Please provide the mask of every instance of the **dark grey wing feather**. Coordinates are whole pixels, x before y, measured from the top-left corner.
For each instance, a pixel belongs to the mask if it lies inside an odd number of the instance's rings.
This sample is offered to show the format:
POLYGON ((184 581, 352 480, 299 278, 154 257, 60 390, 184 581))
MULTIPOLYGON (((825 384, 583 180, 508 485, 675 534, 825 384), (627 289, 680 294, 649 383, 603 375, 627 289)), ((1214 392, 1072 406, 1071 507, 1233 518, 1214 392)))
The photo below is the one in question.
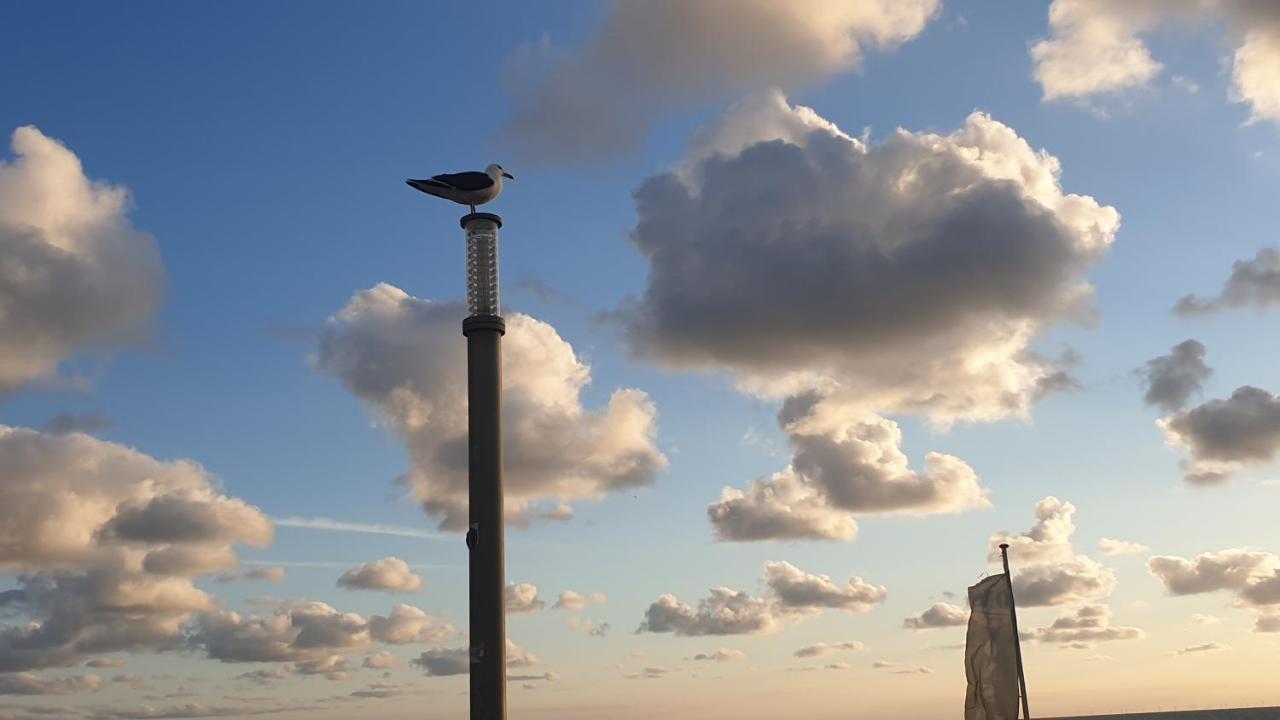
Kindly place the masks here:
POLYGON ((494 185, 494 180, 484 173, 472 171, 452 174, 442 174, 434 176, 429 180, 434 184, 439 184, 459 191, 478 191, 488 189, 494 185))

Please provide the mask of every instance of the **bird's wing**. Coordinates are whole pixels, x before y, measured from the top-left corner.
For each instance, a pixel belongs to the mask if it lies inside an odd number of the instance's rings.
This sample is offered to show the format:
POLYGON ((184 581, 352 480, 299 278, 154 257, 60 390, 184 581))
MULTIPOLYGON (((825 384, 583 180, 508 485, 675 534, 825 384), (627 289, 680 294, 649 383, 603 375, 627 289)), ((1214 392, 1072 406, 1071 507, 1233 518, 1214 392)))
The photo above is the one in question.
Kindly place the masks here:
POLYGON ((488 189, 494 185, 494 180, 483 172, 470 171, 460 173, 435 175, 428 182, 461 191, 478 191, 488 189))

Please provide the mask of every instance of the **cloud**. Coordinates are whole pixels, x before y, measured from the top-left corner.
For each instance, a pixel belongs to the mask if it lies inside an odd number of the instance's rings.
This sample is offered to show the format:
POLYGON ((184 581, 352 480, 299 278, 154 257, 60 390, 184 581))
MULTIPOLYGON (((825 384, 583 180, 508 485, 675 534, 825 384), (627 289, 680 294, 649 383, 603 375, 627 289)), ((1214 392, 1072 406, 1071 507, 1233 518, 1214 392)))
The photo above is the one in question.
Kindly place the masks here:
POLYGON ((1059 616, 1048 627, 1036 628, 1026 633, 1028 638, 1048 643, 1055 643, 1076 648, 1091 647, 1094 643, 1121 640, 1141 639, 1144 635, 1143 631, 1137 628, 1111 625, 1111 608, 1100 604, 1091 604, 1083 606, 1059 616))
POLYGON ((969 613, 966 609, 949 603, 940 602, 934 604, 917 616, 904 619, 903 627, 907 629, 920 630, 947 627, 961 626, 967 623, 969 613))
POLYGON ((1211 400, 1193 408, 1181 411, 1157 421, 1169 445, 1186 449, 1192 458, 1182 464, 1185 481, 1195 484, 1216 484, 1224 482, 1234 473, 1247 466, 1265 464, 1274 460, 1280 449, 1280 398, 1263 389, 1250 386, 1243 386, 1236 389, 1229 398, 1211 400))
POLYGON ((766 596, 758 597, 725 587, 711 588, 707 597, 700 600, 696 609, 683 603, 674 595, 664 594, 649 606, 637 633, 673 633, 680 636, 763 634, 779 631, 785 619, 806 617, 827 608, 859 613, 867 612, 882 602, 887 592, 884 587, 872 585, 855 576, 842 586, 835 584, 829 576, 807 573, 786 562, 770 562, 765 565, 764 581, 768 589, 766 596))
POLYGON ((566 622, 570 628, 577 630, 591 637, 603 637, 607 635, 611 629, 611 624, 607 622, 597 623, 588 619, 571 618, 566 622))
POLYGON ((93 414, 79 414, 67 412, 63 412, 52 417, 43 424, 42 431, 48 434, 58 435, 79 432, 89 434, 113 428, 115 424, 113 419, 105 415, 93 414))
POLYGON ((102 677, 92 674, 74 675, 59 677, 44 677, 25 672, 13 674, 0 674, 0 695, 65 695, 99 690, 103 685, 102 677))
POLYGON ((398 666, 399 662, 397 657, 391 653, 383 651, 379 651, 371 654, 365 657, 362 663, 362 667, 377 670, 387 670, 392 669, 398 666))
POLYGON ((348 570, 339 577, 337 585, 346 589, 379 590, 400 594, 416 592, 422 588, 422 578, 412 572, 405 561, 392 556, 348 570))
MULTIPOLYGON (((410 664, 421 669, 430 677, 442 677, 469 674, 470 652, 468 648, 450 648, 436 647, 422 653, 418 657, 411 660, 410 664)), ((539 663, 538 658, 508 639, 506 651, 506 664, 508 668, 530 667, 539 663)), ((552 679, 544 675, 544 679, 552 679)))
POLYGON ((396 604, 387 616, 374 615, 369 618, 369 630, 372 638, 378 642, 395 645, 412 644, 436 644, 444 641, 456 632, 452 626, 416 607, 405 604, 396 604))
POLYGON ((1099 538, 1099 548, 1103 555, 1110 556, 1141 553, 1150 549, 1148 547, 1139 543, 1130 541, 1107 538, 1099 538))
POLYGON ((284 582, 287 578, 287 573, 284 567, 277 566, 265 566, 251 569, 242 574, 246 580, 256 581, 277 582, 284 582))
POLYGON ((346 532, 427 539, 441 539, 445 536, 438 533, 413 528, 375 524, 345 522, 327 518, 317 517, 308 518, 291 516, 271 519, 276 526, 283 527, 338 532, 346 532))
POLYGON ((1160 580, 1170 594, 1180 596, 1225 591, 1233 595, 1235 606, 1252 608, 1257 611, 1256 632, 1280 631, 1280 558, 1271 553, 1244 549, 1229 549, 1214 553, 1204 553, 1191 559, 1174 556, 1154 556, 1148 559, 1148 571, 1160 580))
POLYGON ((192 613, 210 609, 213 599, 193 584, 193 578, 236 565, 232 544, 267 545, 273 535, 270 523, 258 509, 216 491, 218 484, 199 466, 186 460, 163 462, 131 449, 81 434, 49 435, 28 429, 0 426, 0 569, 17 575, 18 588, 0 592, 0 619, 24 618, 16 623, 0 623, 0 672, 15 672, 76 664, 85 656, 111 652, 174 649, 182 643, 182 628, 192 613))
POLYGON ((386 699, 396 697, 403 694, 403 690, 397 686, 385 683, 373 683, 368 685, 365 689, 350 692, 350 697, 370 699, 386 699))
POLYGON ((1092 318, 1092 291, 1084 273, 1107 252, 1120 222, 1118 213, 1088 196, 1062 193, 1059 160, 1033 148, 1011 128, 980 112, 970 115, 960 129, 945 135, 899 130, 874 146, 848 136, 808 108, 794 107, 777 93, 753 97, 733 107, 695 140, 682 167, 647 179, 635 192, 638 220, 630 238, 651 266, 644 295, 617 312, 634 356, 671 368, 727 370, 745 390, 779 398, 822 388, 835 407, 923 414, 940 427, 958 420, 984 421, 1027 414, 1030 404, 1058 379, 1061 368, 1030 350, 1030 343, 1048 328, 1063 322, 1086 322, 1092 318))
POLYGON ((505 590, 505 608, 507 613, 525 613, 539 611, 545 607, 545 602, 539 599, 537 587, 526 583, 509 583, 505 590))
POLYGON ((1231 101, 1250 104, 1251 122, 1280 119, 1280 87, 1273 81, 1280 66, 1280 9, 1272 3, 1243 0, 1128 0, 1124 2, 1096 2, 1092 0, 1054 0, 1049 9, 1050 37, 1031 46, 1036 78, 1043 88, 1045 100, 1076 99, 1148 85, 1163 69, 1141 37, 1169 23, 1195 29, 1223 27, 1227 42, 1233 46, 1231 101))
MULTIPOLYGON (((1232 272, 1223 288, 1215 298, 1199 299, 1192 295, 1186 295, 1175 304, 1174 313, 1184 316, 1192 316, 1212 314, 1223 310, 1253 307, 1260 311, 1264 311, 1280 304, 1280 248, 1270 247, 1259 250, 1253 260, 1238 260, 1233 263, 1232 272)), ((1280 58, 1280 47, 1277 47, 1277 57, 1280 58)), ((1280 118, 1280 111, 1275 117, 1280 118)))
POLYGON ((1014 595, 1019 605, 1028 607, 1069 605, 1087 603, 1110 594, 1116 586, 1115 574, 1091 558, 1077 553, 1070 540, 1076 529, 1073 519, 1076 508, 1070 503, 1049 495, 1037 503, 1035 509, 1036 523, 1025 532, 1017 535, 999 533, 991 537, 989 543, 989 562, 998 562, 1001 556, 998 544, 1009 543, 1009 555, 1015 567, 1012 578, 1014 595))
POLYGON ((98 668, 114 668, 123 667, 127 664, 124 660, 117 658, 108 658, 92 658, 84 663, 85 667, 98 668))
POLYGON ((668 112, 686 110, 771 87, 801 89, 859 65, 868 49, 889 50, 917 36, 938 10, 939 0, 874 0, 852 4, 838 0, 820 0, 800 6, 763 0, 716 0, 692 4, 671 0, 615 4, 580 48, 568 52, 546 43, 521 48, 509 61, 506 80, 513 110, 502 136, 530 160, 540 162, 597 160, 634 148, 644 140, 650 127, 668 112))
POLYGON ((1146 387, 1144 402, 1170 412, 1174 412, 1183 408, 1193 396, 1200 393, 1204 382, 1213 372, 1204 362, 1206 351, 1204 344, 1192 339, 1188 339, 1172 348, 1171 353, 1151 359, 1138 371, 1146 387))
POLYGON ((285 679, 289 676, 289 672, 285 668, 279 667, 266 667, 234 676, 236 680, 240 680, 260 685, 270 685, 285 679))
POLYGON ((897 662, 882 660, 878 660, 871 665, 875 669, 886 669, 895 674, 933 674, 932 670, 925 666, 905 666, 897 662))
POLYGON ((607 598, 603 592, 595 592, 587 596, 585 596, 572 590, 562 591, 551 609, 556 610, 577 611, 583 609, 589 604, 602 604, 606 602, 607 598))
POLYGON ((959 458, 932 452, 926 458, 927 473, 910 470, 906 455, 901 451, 902 433, 896 422, 849 406, 838 399, 811 393, 788 398, 779 414, 779 424, 787 434, 794 455, 787 470, 751 482, 745 491, 725 487, 719 500, 708 507, 708 515, 718 539, 732 541, 783 539, 851 540, 856 532, 855 515, 952 513, 989 506, 986 489, 980 486, 976 473, 959 458))
POLYGON ((868 612, 882 603, 888 591, 882 586, 875 586, 856 576, 852 578, 843 586, 836 585, 829 576, 808 573, 784 561, 766 563, 765 568, 765 582, 781 607, 788 610, 810 611, 822 608, 829 608, 858 613, 868 612))
POLYGON ((1066 559, 1074 554, 1070 540, 1076 529, 1073 520, 1075 508, 1070 502, 1064 502, 1053 496, 1049 496, 1035 504, 1036 523, 1024 533, 1012 536, 1007 533, 995 534, 990 541, 989 560, 995 561, 1001 557, 1000 544, 1010 544, 1008 552, 1010 557, 1021 563, 1066 559))
POLYGON ((701 600, 696 610, 680 602, 673 594, 663 594, 645 610, 645 618, 637 632, 661 633, 671 632, 683 636, 758 634, 776 631, 780 627, 777 607, 767 600, 725 587, 710 588, 708 597, 701 600))
POLYGON ((795 657, 803 658, 816 657, 820 657, 835 653, 850 651, 862 651, 866 649, 865 645, 858 641, 847 641, 833 644, 822 643, 818 643, 801 647, 793 653, 795 657))
POLYGON ((698 662, 717 662, 722 663, 740 660, 745 658, 746 654, 741 650, 720 648, 711 653, 698 653, 693 656, 692 660, 698 662))
POLYGON ((1220 619, 1215 616, 1206 614, 1194 613, 1191 617, 1193 623, 1200 625, 1220 624, 1220 619))
POLYGON ((1211 642, 1203 644, 1188 646, 1180 649, 1175 653, 1178 655, 1203 654, 1228 649, 1228 646, 1217 642, 1211 642))
MULTIPOLYGON (((346 388, 364 401, 376 418, 407 445, 412 469, 402 480, 430 516, 440 519, 442 528, 457 529, 466 526, 467 477, 465 343, 458 339, 466 308, 461 302, 435 302, 414 298, 394 287, 383 284, 356 294, 345 308, 326 322, 316 362, 321 371, 340 379, 346 388)), ((590 370, 550 325, 516 312, 508 317, 504 346, 504 448, 508 519, 527 520, 535 516, 537 502, 550 499, 560 503, 601 498, 605 493, 651 484, 667 460, 653 445, 655 409, 647 395, 637 390, 615 390, 604 408, 590 411, 582 406, 581 392, 590 379, 590 370)))
POLYGON ((322 602, 300 600, 281 604, 268 616, 243 616, 232 611, 220 610, 201 613, 188 631, 187 644, 190 648, 202 650, 208 658, 227 663, 254 662, 293 662, 298 673, 340 675, 346 671, 344 654, 365 650, 371 641, 368 621, 359 614, 341 612, 322 602))
POLYGON ((15 159, 7 164, 0 158, 0 257, 5 258, 0 278, 0 337, 6 338, 0 350, 0 397, 25 384, 55 375, 61 361, 79 350, 137 344, 144 338, 146 326, 159 306, 166 287, 165 275, 153 237, 135 229, 126 216, 130 200, 126 189, 87 178, 79 159, 70 149, 31 126, 16 128, 11 139, 15 159))

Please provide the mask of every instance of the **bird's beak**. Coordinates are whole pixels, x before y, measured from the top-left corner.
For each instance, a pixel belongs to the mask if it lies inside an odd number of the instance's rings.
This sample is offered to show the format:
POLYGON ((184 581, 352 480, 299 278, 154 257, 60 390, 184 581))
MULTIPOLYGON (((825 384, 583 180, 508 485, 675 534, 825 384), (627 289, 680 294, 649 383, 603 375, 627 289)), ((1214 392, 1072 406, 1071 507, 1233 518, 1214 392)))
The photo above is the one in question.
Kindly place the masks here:
POLYGON ((514 180, 514 176, 505 171, 502 171, 502 176, 514 180))

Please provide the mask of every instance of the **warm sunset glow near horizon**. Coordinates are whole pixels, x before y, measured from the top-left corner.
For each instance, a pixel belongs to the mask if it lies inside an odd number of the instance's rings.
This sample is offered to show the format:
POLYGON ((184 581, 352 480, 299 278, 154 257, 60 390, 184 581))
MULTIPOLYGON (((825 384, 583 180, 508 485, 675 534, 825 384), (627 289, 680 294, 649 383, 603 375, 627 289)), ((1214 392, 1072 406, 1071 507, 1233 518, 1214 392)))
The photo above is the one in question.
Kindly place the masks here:
POLYGON ((1001 567, 997 544, 1008 542, 1033 717, 1280 704, 1280 195, 1280 4, 1242 0, 796 0, 666 0, 583 3, 74 2, 6 3, 0 13, 0 650, 0 720, 157 720, 161 718, 459 718, 468 715, 466 300, 461 206, 415 192, 404 180, 469 170, 514 175, 482 210, 501 214, 508 672, 512 719, 938 720, 963 716, 966 588, 1001 567))

